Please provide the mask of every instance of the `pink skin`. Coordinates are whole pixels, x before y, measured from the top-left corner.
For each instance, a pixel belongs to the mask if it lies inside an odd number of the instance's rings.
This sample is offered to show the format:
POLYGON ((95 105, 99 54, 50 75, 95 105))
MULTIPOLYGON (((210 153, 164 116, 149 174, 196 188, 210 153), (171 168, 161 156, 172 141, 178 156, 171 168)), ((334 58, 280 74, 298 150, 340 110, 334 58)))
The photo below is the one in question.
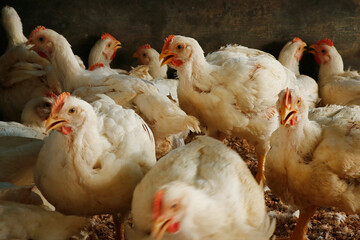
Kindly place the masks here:
POLYGON ((303 55, 304 49, 305 51, 304 47, 305 47, 302 41, 300 46, 299 44, 299 46, 296 51, 294 56, 298 63, 299 62, 300 62, 301 59, 303 55))
POLYGON ((327 45, 312 45, 314 46, 310 46, 315 49, 315 52, 313 52, 315 57, 316 62, 321 65, 322 64, 327 64, 330 60, 331 58, 328 52, 327 45))
POLYGON ((39 56, 40 56, 49 60, 50 60, 51 54, 53 50, 53 43, 50 41, 48 41, 47 37, 42 34, 40 32, 31 37, 26 44, 29 45, 34 44, 36 44, 29 49, 37 52, 39 56))
POLYGON ((180 226, 180 222, 174 220, 178 214, 178 213, 181 208, 181 201, 178 199, 173 200, 168 204, 164 206, 163 201, 164 190, 159 190, 156 194, 153 201, 153 222, 154 220, 153 229, 153 235, 155 235, 155 239, 161 239, 164 232, 175 233, 179 230, 180 226))

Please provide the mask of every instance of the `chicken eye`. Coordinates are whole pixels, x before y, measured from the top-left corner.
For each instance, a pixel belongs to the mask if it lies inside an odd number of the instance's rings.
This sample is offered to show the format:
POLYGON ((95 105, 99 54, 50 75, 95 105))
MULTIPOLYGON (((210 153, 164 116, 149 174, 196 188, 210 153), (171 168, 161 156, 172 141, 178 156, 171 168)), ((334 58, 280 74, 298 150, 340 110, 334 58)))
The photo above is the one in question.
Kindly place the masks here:
POLYGON ((177 49, 179 50, 182 49, 182 45, 177 45, 177 49))
POLYGON ((40 37, 39 40, 41 42, 43 42, 44 38, 42 37, 40 37))
POLYGON ((321 50, 322 53, 326 53, 326 50, 322 49, 324 50, 321 50))
POLYGON ((109 43, 108 46, 109 47, 112 45, 109 43))
POLYGON ((68 112, 71 114, 75 112, 75 108, 71 108, 68 112))
POLYGON ((300 52, 301 48, 301 47, 299 47, 298 49, 300 52))
POLYGON ((146 57, 146 53, 144 53, 143 56, 146 57))
POLYGON ((298 106, 300 104, 301 100, 299 98, 297 101, 298 106))
POLYGON ((173 203, 171 206, 172 210, 173 209, 177 207, 177 203, 173 203))
POLYGON ((51 104, 47 102, 45 104, 44 102, 44 107, 47 107, 45 108, 51 107, 51 104))

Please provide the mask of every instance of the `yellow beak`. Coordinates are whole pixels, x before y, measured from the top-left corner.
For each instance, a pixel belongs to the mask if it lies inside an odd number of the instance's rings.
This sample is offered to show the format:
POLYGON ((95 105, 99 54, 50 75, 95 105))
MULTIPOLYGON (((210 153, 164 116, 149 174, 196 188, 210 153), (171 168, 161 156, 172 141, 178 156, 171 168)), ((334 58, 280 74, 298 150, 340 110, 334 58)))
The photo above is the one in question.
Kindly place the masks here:
POLYGON ((120 41, 115 40, 117 41, 115 41, 116 44, 115 49, 123 48, 122 47, 120 41))
POLYGON ((159 57, 159 61, 163 59, 162 63, 161 64, 162 67, 164 65, 167 64, 172 61, 173 58, 177 56, 177 54, 173 53, 170 51, 165 49, 165 50, 162 51, 159 57))
POLYGON ((170 218, 164 218, 160 217, 155 220, 155 221, 152 228, 151 235, 155 240, 161 240, 168 227, 172 224, 172 219, 170 218))
POLYGON ((67 120, 63 119, 53 118, 50 116, 47 120, 45 125, 46 131, 46 132, 50 132, 49 131, 58 127, 64 123, 67 123, 67 120))
POLYGON ((307 48, 307 52, 311 53, 315 55, 317 53, 315 47, 315 45, 312 45, 307 48))

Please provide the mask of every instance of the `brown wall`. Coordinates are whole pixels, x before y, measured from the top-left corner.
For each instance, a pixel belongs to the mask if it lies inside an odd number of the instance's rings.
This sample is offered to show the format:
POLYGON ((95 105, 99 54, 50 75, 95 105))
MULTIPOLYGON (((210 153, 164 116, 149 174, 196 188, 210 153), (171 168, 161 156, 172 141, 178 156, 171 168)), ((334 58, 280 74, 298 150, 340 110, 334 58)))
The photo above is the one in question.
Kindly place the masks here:
MULTIPOLYGON (((337 48, 342 55, 345 63, 345 68, 350 66, 360 70, 360 46, 359 40, 360 0, 311 0, 306 1, 294 0, 275 0, 271 1, 253 0, 234 1, 218 0, 213 1, 177 0, 158 1, 144 0, 125 1, 117 0, 86 1, 82 0, 2 0, 0 4, 2 8, 6 4, 15 8, 22 19, 26 37, 38 25, 43 25, 64 35, 72 45, 74 52, 82 57, 87 65, 87 57, 91 47, 103 32, 109 32, 121 41, 123 48, 119 50, 112 66, 127 68, 138 63, 130 56, 140 46, 147 42, 159 51, 162 47, 163 41, 169 34, 179 34, 196 38, 204 49, 205 53, 216 50, 221 46, 228 43, 235 43, 267 51, 277 56, 283 44, 297 35, 309 44, 323 38, 329 38, 333 40, 337 48)), ((315 67, 312 57, 305 56, 302 64, 310 68, 303 68, 306 73, 315 67)), ((3 28, 0 28, 0 52, 4 52, 7 44, 3 28)))

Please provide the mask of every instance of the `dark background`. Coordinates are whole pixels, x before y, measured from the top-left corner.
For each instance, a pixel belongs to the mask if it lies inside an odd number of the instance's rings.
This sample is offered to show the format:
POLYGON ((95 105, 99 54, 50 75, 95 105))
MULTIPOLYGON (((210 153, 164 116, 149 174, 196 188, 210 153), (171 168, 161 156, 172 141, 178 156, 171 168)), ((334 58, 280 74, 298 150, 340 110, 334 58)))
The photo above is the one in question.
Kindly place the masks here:
MULTIPOLYGON (((114 0, 88 1, 81 0, 1 0, 1 7, 8 5, 16 9, 23 22, 24 33, 27 37, 38 24, 52 29, 65 36, 71 44, 74 52, 82 58, 86 65, 89 52, 92 46, 100 37, 101 33, 108 32, 121 41, 123 48, 118 50, 118 55, 114 60, 112 66, 128 69, 131 65, 136 67, 137 61, 131 57, 133 52, 141 45, 148 43, 160 52, 165 38, 172 33, 196 38, 206 53, 217 50, 220 46, 230 43, 235 43, 269 52, 277 57, 283 45, 294 37, 299 37, 309 44, 313 43, 323 38, 331 38, 344 60, 345 68, 352 67, 360 70, 360 48, 359 44, 360 8, 360 0, 334 0, 330 1, 316 0, 303 1, 277 0, 270 1, 256 0, 233 1, 229 0, 202 1, 186 0, 149 1, 141 0, 128 1, 114 0)), ((311 55, 305 55, 301 63, 301 71, 314 76, 317 67, 311 55)), ((4 30, 1 26, 0 31, 0 53, 4 52, 7 46, 4 30)))

